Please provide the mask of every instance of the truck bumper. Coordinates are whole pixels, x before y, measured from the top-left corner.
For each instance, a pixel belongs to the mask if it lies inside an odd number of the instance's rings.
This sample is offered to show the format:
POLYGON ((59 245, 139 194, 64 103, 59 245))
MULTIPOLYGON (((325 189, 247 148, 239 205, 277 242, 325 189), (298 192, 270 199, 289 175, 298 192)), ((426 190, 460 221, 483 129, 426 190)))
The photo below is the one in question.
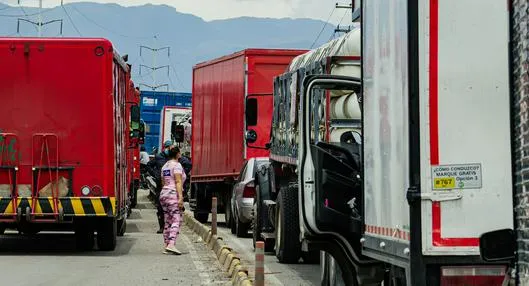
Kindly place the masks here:
POLYGON ((57 213, 62 209, 63 217, 112 217, 116 216, 116 197, 64 197, 58 199, 58 204, 59 210, 55 210, 55 203, 53 198, 49 197, 42 198, 20 197, 15 200, 11 198, 0 198, 0 220, 4 220, 11 218, 16 219, 19 211, 22 211, 24 215, 28 207, 36 206, 32 213, 36 216, 52 216, 57 213))

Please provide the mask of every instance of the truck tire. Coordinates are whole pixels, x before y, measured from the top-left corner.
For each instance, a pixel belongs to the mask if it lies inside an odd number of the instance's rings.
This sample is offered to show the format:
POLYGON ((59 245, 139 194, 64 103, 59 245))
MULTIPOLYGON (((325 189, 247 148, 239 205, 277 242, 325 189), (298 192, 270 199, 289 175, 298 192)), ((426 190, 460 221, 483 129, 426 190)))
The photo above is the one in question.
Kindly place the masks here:
POLYGON ((276 220, 275 228, 276 232, 276 238, 275 251, 277 259, 281 263, 298 263, 301 252, 301 244, 299 240, 299 231, 297 187, 296 185, 282 187, 277 197, 276 220))
POLYGON ((401 268, 395 266, 391 266, 389 270, 389 271, 386 272, 386 277, 384 277, 384 286, 403 286, 407 285, 406 282, 405 270, 401 268))
MULTIPOLYGON (((264 222, 269 219, 268 213, 267 209, 263 207, 263 202, 259 191, 260 189, 259 184, 256 187, 256 196, 254 200, 254 214, 252 222, 252 226, 253 246, 255 250, 256 241, 263 241, 262 236, 263 227, 265 224, 264 222)), ((274 252, 274 244, 265 242, 265 247, 264 252, 274 252)))
POLYGON ((118 232, 117 235, 118 236, 122 237, 126 233, 127 223, 126 217, 124 217, 124 218, 117 221, 118 232))
POLYGON ((106 218, 102 219, 98 222, 99 224, 97 227, 97 245, 99 250, 106 251, 112 251, 115 249, 117 242, 117 218, 106 218))
POLYGON ((84 251, 89 251, 93 249, 94 245, 94 239, 95 237, 93 229, 89 228, 77 228, 75 231, 76 248, 79 250, 84 251))
POLYGON ((131 199, 130 206, 132 208, 136 208, 137 204, 138 194, 138 188, 134 187, 133 187, 131 199))
POLYGON ((202 213, 194 212, 194 218, 199 221, 199 222, 205 224, 203 223, 207 223, 209 217, 209 213, 202 213))
POLYGON ((307 252, 303 251, 302 253, 301 251, 301 256, 305 264, 319 264, 320 262, 320 251, 309 251, 307 252))

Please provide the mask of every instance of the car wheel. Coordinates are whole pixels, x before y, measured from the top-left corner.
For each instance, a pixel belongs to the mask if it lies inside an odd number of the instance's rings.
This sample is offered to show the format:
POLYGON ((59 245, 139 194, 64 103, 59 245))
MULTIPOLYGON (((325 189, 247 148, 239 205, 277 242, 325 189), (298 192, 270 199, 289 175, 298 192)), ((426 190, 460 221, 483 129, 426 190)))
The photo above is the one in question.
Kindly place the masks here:
POLYGON ((230 228, 233 222, 233 217, 231 211, 231 197, 227 196, 228 197, 226 201, 225 208, 225 219, 226 227, 230 228))
POLYGON ((234 221, 238 216, 236 210, 235 210, 232 216, 233 220, 232 218, 232 224, 231 222, 230 229, 232 234, 236 234, 237 229, 236 228, 236 223, 234 221))
POLYGON ((239 237, 246 237, 248 234, 249 224, 246 224, 241 221, 238 215, 236 219, 235 217, 236 223, 236 236, 239 237))

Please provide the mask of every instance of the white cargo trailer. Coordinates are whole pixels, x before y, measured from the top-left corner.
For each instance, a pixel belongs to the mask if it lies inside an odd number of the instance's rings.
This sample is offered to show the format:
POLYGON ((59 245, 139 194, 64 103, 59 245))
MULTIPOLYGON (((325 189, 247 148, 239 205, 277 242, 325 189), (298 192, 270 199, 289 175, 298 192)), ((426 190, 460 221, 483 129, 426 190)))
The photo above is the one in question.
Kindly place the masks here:
MULTIPOLYGON (((335 274, 340 272, 346 285, 413 285, 500 285, 508 280, 514 252, 512 151, 511 144, 509 37, 509 1, 483 0, 440 1, 436 0, 371 0, 362 2, 361 13, 362 29, 361 76, 351 67, 343 66, 338 75, 323 73, 306 73, 317 53, 307 58, 309 63, 298 70, 305 75, 295 84, 289 101, 281 94, 274 106, 278 119, 274 122, 271 146, 273 159, 284 164, 275 170, 274 176, 285 174, 285 164, 295 165, 288 174, 295 174, 299 214, 300 242, 304 251, 324 250, 323 271, 323 285, 332 285, 338 280, 335 274), (354 136, 338 136, 339 140, 331 140, 330 132, 342 122, 332 119, 339 114, 350 114, 356 103, 345 98, 332 103, 336 96, 354 94, 362 99, 360 107, 362 114, 361 140, 354 136), (339 102, 345 106, 335 109, 339 102)), ((293 188, 291 183, 281 188, 272 186, 271 191, 285 192, 293 188)))
POLYGON ((190 153, 191 143, 191 125, 190 121, 192 117, 192 113, 191 108, 178 107, 174 106, 165 106, 162 111, 160 117, 160 129, 159 150, 163 150, 163 143, 168 140, 177 143, 181 150, 182 154, 190 153), (178 128, 182 128, 181 132, 177 130, 178 128), (181 138, 175 138, 175 136, 183 137, 181 138))

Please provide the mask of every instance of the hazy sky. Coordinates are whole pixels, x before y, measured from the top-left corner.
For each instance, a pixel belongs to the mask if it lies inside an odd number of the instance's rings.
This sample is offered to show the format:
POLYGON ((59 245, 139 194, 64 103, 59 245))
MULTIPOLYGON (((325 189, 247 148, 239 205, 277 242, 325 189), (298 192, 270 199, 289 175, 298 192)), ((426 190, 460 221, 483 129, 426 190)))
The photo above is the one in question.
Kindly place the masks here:
MULTIPOLYGON (((337 2, 344 3, 350 3, 350 0, 246 0, 155 0, 151 1, 135 0, 94 0, 90 1, 74 0, 64 0, 64 3, 81 2, 116 3, 125 6, 132 6, 150 3, 155 4, 166 4, 174 7, 181 12, 194 14, 207 20, 220 19, 244 16, 266 17, 279 18, 285 17, 300 18, 312 18, 326 20, 337 2)), ((334 12, 330 22, 337 24, 344 17, 343 23, 346 25, 350 24, 350 13, 345 9, 336 9, 334 12)), ((44 7, 50 7, 59 5, 61 0, 43 0, 44 7)), ((27 6, 38 6, 38 0, 20 0, 22 5, 27 6)), ((0 2, 15 5, 18 0, 0 0, 0 2)))

